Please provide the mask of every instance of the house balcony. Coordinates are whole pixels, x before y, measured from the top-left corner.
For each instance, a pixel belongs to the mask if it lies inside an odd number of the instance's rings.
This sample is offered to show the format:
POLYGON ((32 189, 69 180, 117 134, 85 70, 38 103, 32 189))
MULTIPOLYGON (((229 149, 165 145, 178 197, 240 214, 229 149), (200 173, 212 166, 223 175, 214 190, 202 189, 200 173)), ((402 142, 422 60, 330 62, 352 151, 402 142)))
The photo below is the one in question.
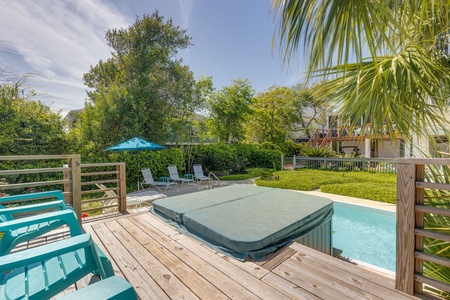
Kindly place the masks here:
MULTIPOLYGON (((307 146, 318 146, 323 147, 330 146, 330 144, 334 142, 355 141, 360 141, 366 139, 389 140, 392 138, 386 132, 380 135, 375 135, 370 133, 370 123, 365 126, 359 126, 355 127, 345 126, 337 128, 325 129, 316 129, 307 143, 307 146)), ((395 134, 396 139, 402 139, 402 136, 399 134, 395 134)))

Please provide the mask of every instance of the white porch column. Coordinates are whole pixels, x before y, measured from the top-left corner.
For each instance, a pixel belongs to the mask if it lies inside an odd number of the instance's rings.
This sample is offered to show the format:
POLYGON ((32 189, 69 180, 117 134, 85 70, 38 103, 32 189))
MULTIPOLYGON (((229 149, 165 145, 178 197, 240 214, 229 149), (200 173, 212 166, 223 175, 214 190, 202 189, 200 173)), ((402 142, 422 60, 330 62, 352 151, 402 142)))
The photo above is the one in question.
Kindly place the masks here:
POLYGON ((365 158, 371 158, 371 140, 370 138, 366 138, 365 141, 365 158))

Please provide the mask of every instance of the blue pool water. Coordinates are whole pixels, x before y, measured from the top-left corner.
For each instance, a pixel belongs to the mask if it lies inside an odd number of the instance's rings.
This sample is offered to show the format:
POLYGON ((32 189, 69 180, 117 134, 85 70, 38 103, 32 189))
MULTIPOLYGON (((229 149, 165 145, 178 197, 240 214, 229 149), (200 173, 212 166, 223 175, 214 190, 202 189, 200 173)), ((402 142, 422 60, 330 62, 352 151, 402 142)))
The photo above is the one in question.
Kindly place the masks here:
POLYGON ((334 202, 333 231, 333 247, 343 250, 343 255, 347 257, 374 265, 388 270, 395 271, 396 239, 396 222, 395 213, 361 206, 334 202))

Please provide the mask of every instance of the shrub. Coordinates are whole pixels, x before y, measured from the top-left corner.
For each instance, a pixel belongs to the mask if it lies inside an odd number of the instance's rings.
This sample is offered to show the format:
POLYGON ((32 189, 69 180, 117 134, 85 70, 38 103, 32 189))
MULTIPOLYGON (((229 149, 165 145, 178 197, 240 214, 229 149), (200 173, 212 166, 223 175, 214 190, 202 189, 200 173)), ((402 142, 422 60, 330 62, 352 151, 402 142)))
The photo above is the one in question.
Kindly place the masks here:
POLYGON ((237 164, 239 159, 239 165, 243 166, 248 162, 247 168, 248 167, 272 168, 274 163, 278 166, 280 166, 282 152, 277 150, 270 150, 262 149, 256 144, 240 144, 236 145, 220 144, 210 144, 206 145, 199 145, 193 148, 194 163, 201 163, 206 170, 207 166, 204 164, 204 160, 215 160, 211 170, 216 171, 233 171, 237 164))
POLYGON ((302 151, 305 146, 305 143, 296 143, 292 140, 286 140, 283 145, 283 152, 285 156, 296 156, 301 155, 302 151))
POLYGON ((301 154, 306 156, 309 157, 335 157, 337 156, 336 152, 327 147, 313 146, 307 146, 309 147, 304 147, 301 152, 301 154))

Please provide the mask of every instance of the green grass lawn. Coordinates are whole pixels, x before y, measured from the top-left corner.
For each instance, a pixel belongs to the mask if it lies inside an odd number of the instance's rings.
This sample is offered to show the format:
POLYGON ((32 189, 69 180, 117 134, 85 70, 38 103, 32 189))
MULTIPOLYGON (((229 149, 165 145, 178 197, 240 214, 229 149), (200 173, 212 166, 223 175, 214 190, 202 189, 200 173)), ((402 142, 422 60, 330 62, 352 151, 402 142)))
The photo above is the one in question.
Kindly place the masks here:
POLYGON ((269 174, 274 171, 272 170, 274 169, 260 168, 248 168, 246 174, 236 174, 220 176, 219 177, 220 180, 245 180, 249 179, 264 176, 265 174, 269 174))
POLYGON ((256 184, 260 186, 274 187, 278 188, 308 191, 312 190, 319 189, 323 192, 372 200, 391 203, 396 203, 396 174, 386 174, 363 172, 342 172, 306 169, 300 169, 293 171, 281 171, 274 173, 274 178, 270 180, 257 179, 256 184), (280 179, 277 180, 273 179, 276 177, 280 179))

